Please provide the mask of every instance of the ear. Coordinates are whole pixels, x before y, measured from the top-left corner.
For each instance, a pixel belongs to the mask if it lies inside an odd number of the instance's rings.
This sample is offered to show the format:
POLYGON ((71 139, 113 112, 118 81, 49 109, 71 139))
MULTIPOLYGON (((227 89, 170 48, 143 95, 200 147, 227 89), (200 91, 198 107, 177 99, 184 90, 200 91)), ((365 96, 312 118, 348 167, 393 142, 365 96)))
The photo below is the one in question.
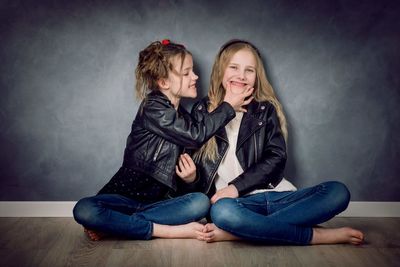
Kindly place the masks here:
POLYGON ((170 83, 168 79, 162 78, 158 80, 157 83, 160 89, 164 90, 168 90, 170 86, 170 83))

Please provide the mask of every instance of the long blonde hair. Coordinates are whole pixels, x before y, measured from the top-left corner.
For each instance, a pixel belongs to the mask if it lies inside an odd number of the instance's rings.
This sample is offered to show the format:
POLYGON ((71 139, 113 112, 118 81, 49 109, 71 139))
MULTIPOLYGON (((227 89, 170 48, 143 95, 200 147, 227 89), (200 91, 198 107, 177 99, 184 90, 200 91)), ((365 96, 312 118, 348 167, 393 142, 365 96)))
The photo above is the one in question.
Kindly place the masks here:
POLYGON ((136 81, 136 95, 139 100, 145 100, 147 96, 151 91, 158 90, 158 85, 157 83, 159 79, 167 79, 170 71, 174 72, 175 74, 179 75, 174 68, 173 63, 173 58, 179 57, 181 64, 181 69, 186 56, 191 54, 182 44, 173 43, 168 40, 163 40, 162 42, 158 41, 153 42, 139 53, 139 57, 138 64, 135 71, 136 81))
MULTIPOLYGON (((268 101, 275 107, 280 124, 280 127, 285 140, 287 140, 287 122, 281 105, 277 98, 273 89, 266 76, 262 60, 258 49, 252 44, 243 40, 231 40, 222 46, 217 56, 216 56, 212 70, 208 95, 209 100, 208 107, 208 111, 210 112, 216 109, 223 101, 225 94, 225 89, 223 88, 222 81, 225 71, 232 57, 240 50, 245 49, 250 51, 254 56, 256 60, 256 80, 253 93, 255 101, 259 102, 268 101)), ((194 156, 195 160, 203 160, 208 159, 214 161, 216 160, 218 151, 215 137, 212 137, 207 143, 202 146, 200 150, 196 152, 194 156)))

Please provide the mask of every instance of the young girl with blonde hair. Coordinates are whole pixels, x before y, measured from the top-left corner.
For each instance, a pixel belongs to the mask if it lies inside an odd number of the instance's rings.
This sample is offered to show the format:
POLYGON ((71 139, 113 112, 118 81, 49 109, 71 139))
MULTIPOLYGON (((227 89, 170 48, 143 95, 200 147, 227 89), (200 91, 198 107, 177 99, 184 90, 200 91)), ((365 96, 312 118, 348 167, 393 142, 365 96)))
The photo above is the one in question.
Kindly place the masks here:
POLYGON ((198 190, 210 195, 212 204, 210 214, 212 223, 206 225, 203 231, 197 231, 197 238, 209 242, 242 239, 272 243, 302 245, 330 243, 345 243, 360 244, 364 238, 362 232, 348 227, 329 229, 314 226, 324 222, 346 209, 350 199, 350 193, 344 184, 336 181, 325 182, 313 187, 297 190, 283 175, 286 159, 286 147, 287 131, 285 115, 272 87, 267 79, 259 51, 252 43, 242 40, 232 40, 222 46, 215 60, 212 71, 208 98, 203 101, 203 109, 198 109, 194 116, 200 121, 208 116, 207 111, 213 113, 222 102, 227 92, 240 94, 249 88, 254 87, 254 100, 248 104, 246 113, 236 111, 236 117, 223 128, 199 150, 195 156, 199 175, 198 190))
POLYGON ((73 212, 75 220, 84 226, 86 232, 92 240, 98 240, 105 234, 134 239, 149 239, 153 237, 176 238, 195 238, 195 230, 202 230, 204 226, 196 222, 207 214, 209 207, 209 199, 203 193, 194 193, 178 196, 178 192, 184 192, 193 184, 195 176, 184 170, 193 166, 189 156, 183 153, 183 147, 198 148, 235 117, 235 111, 245 111, 242 106, 250 102, 251 88, 240 94, 227 93, 223 100, 213 112, 200 122, 192 120, 190 115, 179 105, 181 97, 196 98, 196 85, 197 76, 193 70, 193 60, 189 51, 182 45, 163 40, 162 42, 153 42, 139 54, 139 60, 136 70, 136 94, 142 101, 127 140, 122 166, 118 171, 96 196, 81 199, 74 208, 73 212))

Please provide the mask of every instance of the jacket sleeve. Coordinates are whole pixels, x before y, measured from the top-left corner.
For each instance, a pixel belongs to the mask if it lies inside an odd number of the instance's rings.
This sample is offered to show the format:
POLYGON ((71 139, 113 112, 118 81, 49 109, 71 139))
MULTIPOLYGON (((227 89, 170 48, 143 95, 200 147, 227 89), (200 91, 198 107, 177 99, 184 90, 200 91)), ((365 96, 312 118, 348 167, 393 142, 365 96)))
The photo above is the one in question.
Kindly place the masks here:
POLYGON ((257 163, 253 164, 240 175, 228 184, 233 184, 237 189, 240 196, 250 192, 256 189, 267 189, 271 183, 274 184, 283 177, 283 171, 285 167, 287 157, 286 152, 286 144, 282 133, 280 129, 280 124, 274 107, 271 105, 271 110, 267 119, 266 132, 262 154, 257 163))
POLYGON ((154 100, 143 105, 142 114, 142 122, 145 128, 154 133, 175 144, 189 148, 195 149, 199 148, 219 130, 224 127, 232 119, 236 116, 235 112, 231 105, 225 102, 224 102, 214 111, 200 120, 193 119, 189 114, 186 116, 179 115, 177 111, 171 106, 167 106, 159 101, 154 100))
POLYGON ((177 181, 177 195, 183 195, 188 193, 197 192, 201 192, 200 187, 201 180, 200 177, 199 172, 200 171, 196 170, 196 177, 194 181, 190 183, 187 183, 183 181, 184 180, 178 178, 177 181))

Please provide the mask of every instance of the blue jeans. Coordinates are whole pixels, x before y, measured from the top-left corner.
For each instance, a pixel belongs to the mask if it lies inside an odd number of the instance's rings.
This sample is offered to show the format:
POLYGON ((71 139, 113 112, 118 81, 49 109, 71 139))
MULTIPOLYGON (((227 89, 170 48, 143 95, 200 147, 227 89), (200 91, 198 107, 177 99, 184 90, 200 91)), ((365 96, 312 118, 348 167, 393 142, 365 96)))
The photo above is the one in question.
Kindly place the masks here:
POLYGON ((177 225, 184 224, 195 221, 205 217, 209 210, 210 202, 207 196, 201 193, 191 193, 182 196, 149 204, 140 202, 117 194, 102 194, 95 196, 82 199, 78 201, 73 210, 74 217, 77 222, 88 229, 125 237, 131 239, 137 239, 146 240, 151 239, 153 230, 153 223, 168 225, 177 225))
POLYGON ((247 240, 260 241, 264 243, 303 245, 308 245, 312 239, 313 227, 330 219, 347 208, 350 198, 350 194, 346 186, 339 182, 325 182, 313 187, 291 192, 265 192, 246 196, 239 198, 223 198, 216 202, 211 208, 210 214, 213 222, 216 226, 239 237, 247 240))

